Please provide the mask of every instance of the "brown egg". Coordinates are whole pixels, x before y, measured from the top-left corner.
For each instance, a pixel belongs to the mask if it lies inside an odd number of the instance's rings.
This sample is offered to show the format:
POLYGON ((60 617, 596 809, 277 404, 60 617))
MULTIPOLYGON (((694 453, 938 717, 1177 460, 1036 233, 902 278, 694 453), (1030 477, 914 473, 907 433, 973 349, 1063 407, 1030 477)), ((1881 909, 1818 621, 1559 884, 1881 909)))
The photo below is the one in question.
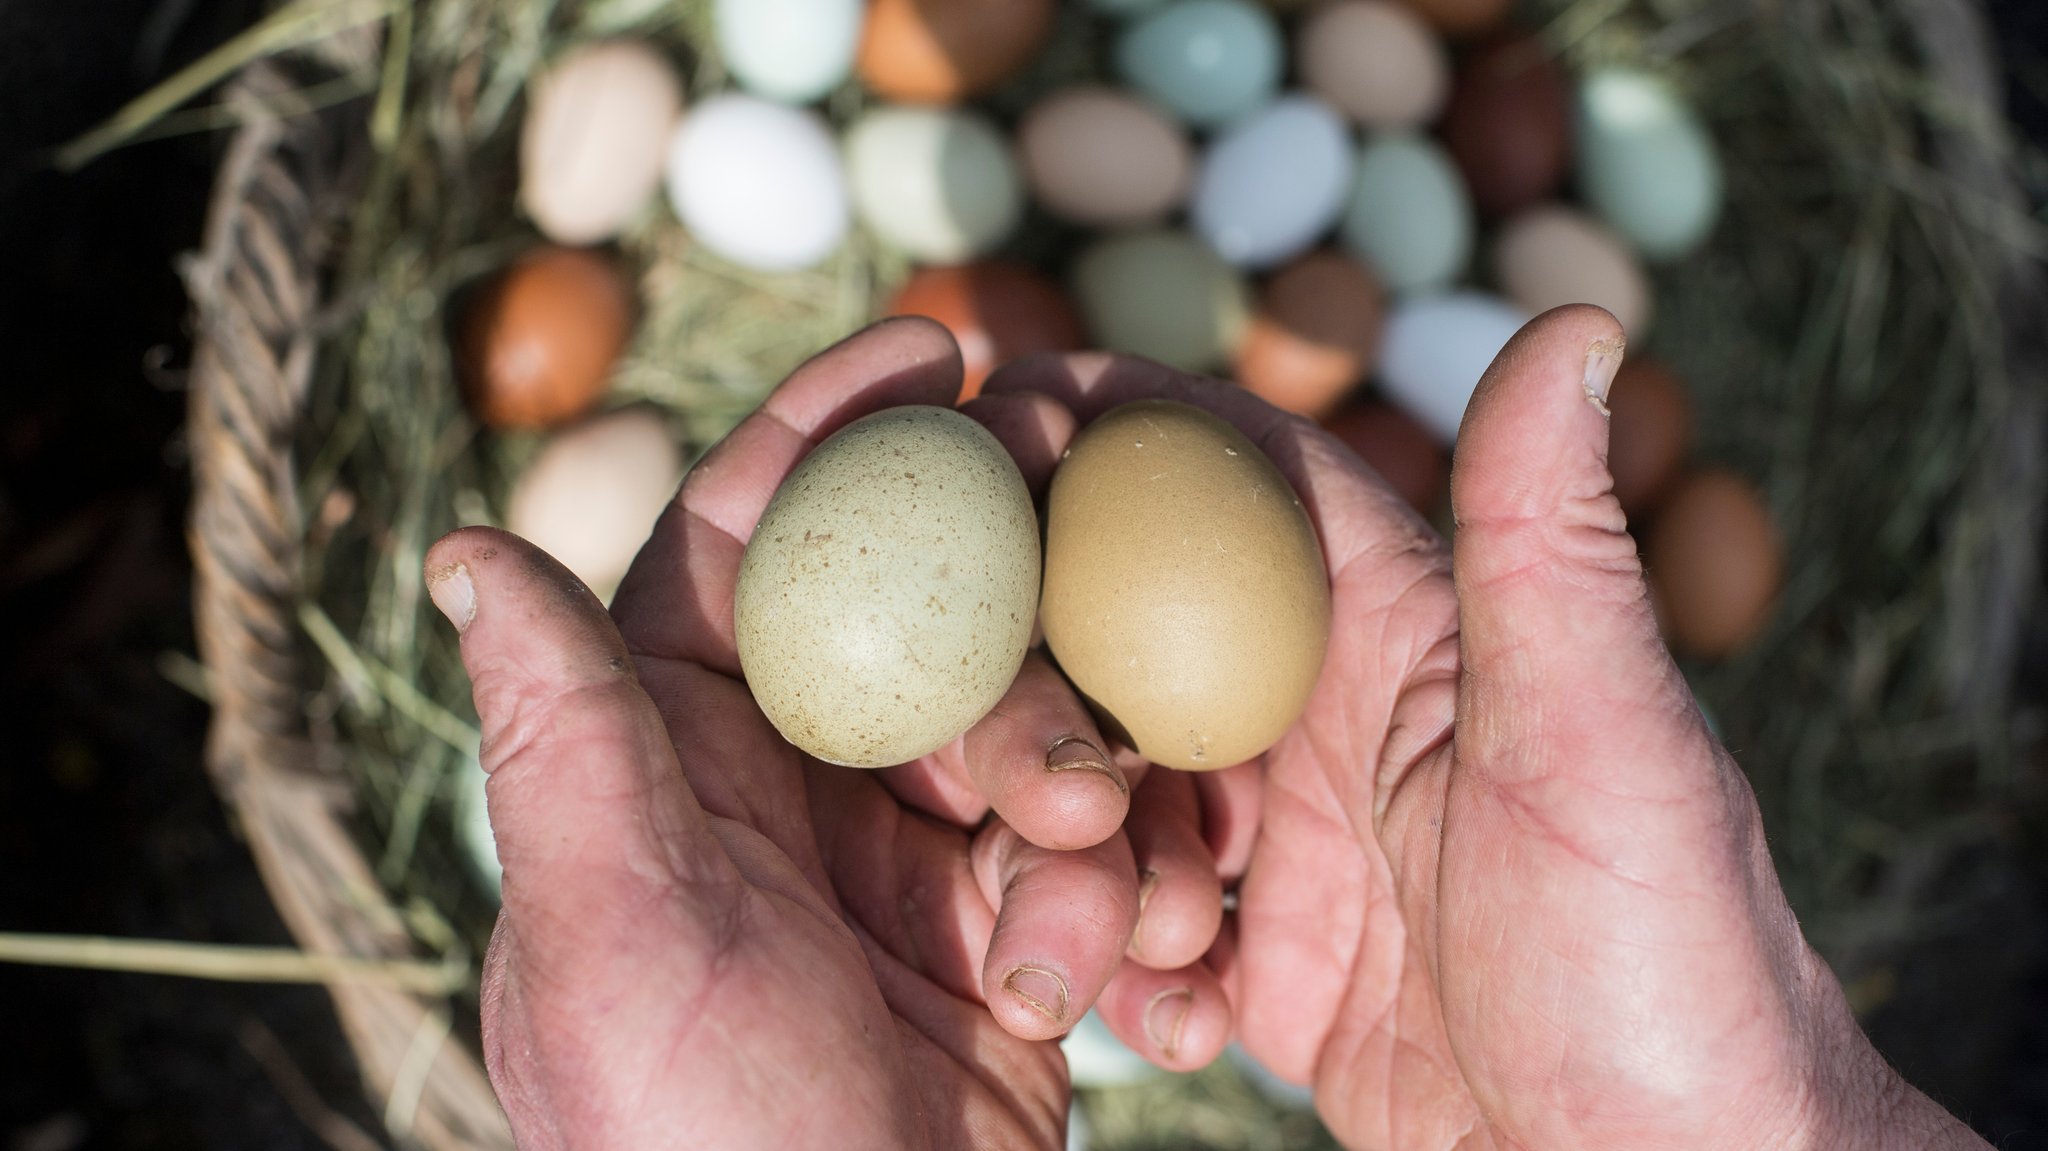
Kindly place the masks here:
POLYGON ((1361 263, 1337 252, 1323 251, 1306 255, 1274 274, 1262 292, 1258 309, 1235 359, 1237 378, 1248 389, 1278 407, 1317 419, 1335 410, 1348 390, 1372 369, 1378 356, 1384 318, 1384 292, 1361 263))
POLYGON ((1100 416, 1074 439, 1053 478, 1048 497, 1044 583, 1039 615, 1048 646, 1066 675, 1104 717, 1104 729, 1157 764, 1187 770, 1215 770, 1238 764, 1265 751, 1295 724, 1318 678, 1328 637, 1331 601, 1322 552, 1305 509, 1278 468, 1237 429, 1199 408, 1157 400, 1129 403, 1100 416))
POLYGON ((1426 517, 1435 516, 1448 492, 1450 465, 1449 455, 1425 427, 1401 411, 1376 401, 1366 401, 1342 410, 1325 422, 1325 427, 1369 464, 1400 496, 1426 517))
POLYGON ((887 99, 917 103, 949 103, 990 90, 1019 71, 1034 57, 1051 28, 1055 9, 1054 0, 874 0, 868 9, 856 67, 861 78, 870 89, 887 99))
POLYGON ((1680 475, 1691 447, 1692 429, 1691 406, 1685 386, 1671 370, 1655 360, 1626 360, 1615 378, 1607 402, 1611 412, 1609 461, 1616 496, 1632 522, 1648 515, 1665 499, 1680 475))
POLYGON ((1335 0, 1316 10, 1302 22, 1295 35, 1295 55, 1304 83, 1331 106, 1369 128, 1394 130, 1413 128, 1432 121, 1442 109, 1451 83, 1449 61, 1441 42, 1410 7, 1392 0, 1335 0))
POLYGON ((1167 214, 1184 200, 1194 171, 1190 147, 1181 129, 1154 106, 1117 90, 1089 85, 1063 89, 1034 104, 1018 125, 1017 154, 1034 196, 1046 210, 1073 222, 1096 227, 1122 227, 1149 223, 1167 214))
POLYGON ((1513 0, 1403 0, 1409 7, 1446 35, 1456 37, 1472 37, 1491 31, 1504 21, 1513 4, 1513 0))
POLYGON ((1571 96, 1561 69, 1547 48, 1534 38, 1518 37, 1492 41, 1475 49, 1460 69, 1440 128, 1444 142, 1465 177, 1477 209, 1489 216, 1505 216, 1551 196, 1562 184, 1569 168, 1571 148, 1571 96))
POLYGON ((988 375, 1003 364, 1031 353, 1077 350, 1086 342, 1079 318, 1066 296, 1053 282, 1026 266, 1005 262, 990 261, 965 266, 924 268, 915 273, 887 304, 885 315, 922 315, 937 320, 952 332, 961 349, 965 372, 961 402, 978 395, 988 375))
POLYGON ((1668 641, 1680 651, 1703 659, 1719 659, 1736 653, 1752 642, 1763 628, 1782 582, 1783 564, 1781 546, 1762 496, 1748 481, 1730 471, 1716 469, 1699 472, 1685 479, 1658 516, 1648 540, 1644 558, 1668 641))
POLYGON ((459 367, 471 408, 484 423, 499 428, 544 428, 563 424, 589 410, 606 389, 613 365, 631 332, 634 308, 633 291, 608 258, 592 251, 549 247, 529 253, 480 290, 461 323, 459 367))
POLYGON ((1548 202, 1520 212, 1504 224, 1494 241, 1493 262, 1496 279, 1505 294, 1532 316, 1571 303, 1592 303, 1607 309, 1619 321, 1631 341, 1640 341, 1647 333, 1653 310, 1651 285, 1629 245, 1611 230, 1581 211, 1548 202))

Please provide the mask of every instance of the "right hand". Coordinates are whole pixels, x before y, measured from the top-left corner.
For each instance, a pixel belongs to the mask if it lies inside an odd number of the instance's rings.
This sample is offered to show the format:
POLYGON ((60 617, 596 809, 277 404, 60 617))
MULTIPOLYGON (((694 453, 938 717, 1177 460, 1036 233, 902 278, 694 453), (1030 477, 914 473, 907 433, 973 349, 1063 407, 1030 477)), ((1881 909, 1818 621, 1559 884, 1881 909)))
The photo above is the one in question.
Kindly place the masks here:
MULTIPOLYGON (((1575 306, 1543 315, 1508 344, 1484 379, 1463 423, 1454 478, 1455 548, 1446 547, 1368 468, 1326 434, 1235 389, 1136 360, 1096 356, 1031 359, 997 374, 988 391, 1045 391, 1084 422, 1122 402, 1156 396, 1198 404, 1233 422, 1286 472, 1313 517, 1331 570, 1335 622, 1322 678, 1296 728, 1255 762, 1198 779, 1207 826, 1228 879, 1242 873, 1239 910, 1211 959, 1234 1003, 1245 1048, 1284 1078, 1314 1084, 1320 1113, 1350 1148, 1570 1149, 1982 1146, 1966 1129, 1900 1082, 1861 1035, 1832 973, 1804 941, 1773 871, 1757 806, 1743 774, 1712 734, 1659 638, 1636 552, 1606 472, 1607 426, 1600 403, 1621 356, 1621 331, 1605 311, 1575 306)), ((1132 827, 1194 818, 1192 804, 1164 818, 1152 812, 1149 785, 1135 798, 1132 827)))

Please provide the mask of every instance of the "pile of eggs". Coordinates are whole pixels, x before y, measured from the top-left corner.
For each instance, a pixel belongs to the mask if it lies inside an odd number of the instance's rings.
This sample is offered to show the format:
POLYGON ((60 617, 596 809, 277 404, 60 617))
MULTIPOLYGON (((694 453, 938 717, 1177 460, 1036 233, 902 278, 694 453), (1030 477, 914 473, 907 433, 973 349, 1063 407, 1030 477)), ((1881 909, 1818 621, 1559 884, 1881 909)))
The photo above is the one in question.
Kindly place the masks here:
MULTIPOLYGON (((857 226, 914 265, 881 311, 930 315, 954 330, 968 366, 964 399, 1001 363, 1028 353, 1098 346, 1233 378, 1273 403, 1325 422, 1426 514, 1440 512, 1457 423, 1485 365, 1529 316, 1570 301, 1606 306, 1642 348, 1656 312, 1645 264, 1681 259, 1705 240, 1719 216, 1722 172, 1709 134, 1671 86, 1646 72, 1604 67, 1573 79, 1540 40, 1507 26, 1507 0, 1091 0, 1063 12, 1056 0, 715 0, 715 48, 735 86, 689 104, 670 58, 649 43, 610 40, 567 52, 531 84, 521 139, 521 207, 554 246, 530 254, 480 291, 462 326, 464 378, 477 415, 495 427, 563 428, 590 412, 632 327, 632 291, 601 249, 659 197, 701 249, 758 273, 799 272, 831 258, 857 226), (1049 85, 1032 71, 1048 42, 1076 29, 1096 60, 1087 80, 1049 85), (857 81, 854 116, 835 125, 815 106, 857 81), (1057 266, 1014 258, 1050 246, 1057 266), (1016 244, 1019 233, 1055 236, 1054 244, 1016 244)), ((1759 629, 1779 583, 1778 546, 1759 492, 1725 471, 1688 472, 1690 404, 1671 369, 1637 356, 1613 393, 1616 487, 1633 521, 1651 520, 1646 547, 1670 635, 1691 653, 1714 658, 1740 650, 1759 629)), ((582 575, 600 589, 615 582, 644 532, 604 548, 577 515, 520 516, 519 509, 588 506, 592 498, 513 496, 511 526, 548 547, 608 554, 582 575)), ((670 486, 681 462, 629 428, 597 425, 559 433, 599 443, 558 451, 623 458, 670 486)), ((565 471, 536 464, 521 489, 565 471)))

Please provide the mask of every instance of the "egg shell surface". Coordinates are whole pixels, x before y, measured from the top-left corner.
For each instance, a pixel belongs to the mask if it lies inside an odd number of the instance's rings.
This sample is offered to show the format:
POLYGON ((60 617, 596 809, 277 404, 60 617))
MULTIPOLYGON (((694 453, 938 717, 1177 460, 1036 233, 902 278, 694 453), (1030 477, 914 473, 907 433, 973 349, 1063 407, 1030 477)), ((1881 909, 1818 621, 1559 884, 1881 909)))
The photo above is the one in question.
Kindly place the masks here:
POLYGON ((606 391, 613 367, 632 330, 634 311, 633 290, 607 257, 584 249, 544 247, 527 254, 479 290, 466 308, 462 324, 459 365, 469 406, 485 424, 499 428, 546 428, 566 423, 587 412, 606 391))
POLYGON ((1056 0, 872 0, 857 57, 857 69, 866 86, 886 99, 908 103, 951 104, 993 89, 1025 67, 1037 54, 1053 24, 1056 0))
POLYGON ((845 146, 854 202, 862 220, 881 237, 916 260, 929 263, 957 263, 990 250, 1008 237, 1022 217, 1023 193, 1008 143, 981 114, 954 109, 901 106, 880 108, 865 115, 849 129, 845 146))
POLYGON ((1486 293, 1468 291, 1415 298, 1397 303, 1389 318, 1381 359, 1380 378, 1384 394, 1447 444, 1455 441, 1464 412, 1482 376, 1503 347, 1531 317, 1509 303, 1486 293))
POLYGON ((1245 334, 1249 311, 1248 289, 1240 275, 1204 244, 1182 233, 1164 229, 1107 236, 1082 253, 1074 266, 1074 295, 1098 345, 1109 350, 1144 356, 1186 371, 1202 371, 1229 360, 1245 334))
POLYGON ((1177 0, 1137 20, 1124 31, 1116 45, 1116 68, 1129 85, 1198 127, 1215 127, 1252 112, 1273 96, 1282 75, 1284 49, 1279 27, 1269 12, 1244 0, 1177 0))
POLYGON ((1725 470, 1711 468, 1684 479, 1658 514, 1646 540, 1645 563, 1666 635, 1675 648, 1702 659, 1720 659, 1737 653, 1754 641, 1766 623, 1784 576, 1782 546, 1761 493, 1743 477, 1725 470))
POLYGON ((983 261, 972 265, 920 268, 895 294, 884 309, 886 315, 922 315, 938 321, 952 333, 961 351, 964 380, 959 402, 978 396, 989 374, 1007 362, 1030 354, 1079 350, 1086 341, 1075 309, 1059 286, 1026 265, 1002 261, 983 261))
POLYGON ((634 407, 602 415, 552 437, 516 481, 507 504, 506 527, 556 558, 601 598, 608 601, 680 484, 685 467, 679 447, 661 416, 650 408, 634 407))
POLYGON ((679 80, 669 62, 651 47, 635 41, 608 41, 571 51, 533 81, 520 137, 521 202, 541 232, 559 244, 591 245, 617 234, 655 193, 661 182, 663 152, 682 110, 683 96, 679 80))
POLYGON ((1259 305, 1235 359, 1236 378, 1249 390, 1282 409, 1318 419, 1329 414, 1377 362, 1384 322, 1385 296, 1371 273, 1352 257, 1333 251, 1316 251, 1274 272, 1260 293, 1259 305))
POLYGON ((724 64, 742 86, 752 93, 777 101, 800 104, 818 100, 850 75, 863 24, 863 0, 717 0, 714 12, 716 41, 724 64))
POLYGON ((1353 175, 1354 154, 1346 125, 1336 113, 1313 97, 1291 96, 1274 102, 1232 125, 1214 140, 1203 157, 1189 210, 1193 227, 1223 259, 1242 267, 1265 268, 1302 253, 1330 230, 1343 211, 1353 175))
POLYGON ((1385 130, 1417 128, 1432 121, 1442 109, 1450 89, 1451 67, 1442 43, 1411 9, 1392 0, 1337 0, 1315 10, 1301 23, 1295 37, 1296 57, 1304 83, 1320 97, 1352 119, 1370 128, 1385 130))
POLYGON ((1512 301, 1532 315, 1574 302, 1602 306, 1616 317, 1631 340, 1641 340, 1648 332, 1653 309, 1652 287, 1627 243, 1593 218, 1563 205, 1549 204, 1529 209, 1505 223, 1494 242, 1493 264, 1497 282, 1512 301))
POLYGON ((1674 260, 1690 253, 1706 240, 1718 219, 1722 204, 1724 179, 1718 153, 1705 127, 1678 94, 1660 78, 1639 72, 1611 69, 1591 73, 1581 83, 1578 111, 1578 181, 1581 192, 1602 217, 1650 260, 1674 260))
POLYGON ((952 409, 910 405, 873 413, 840 429, 808 455, 777 489, 746 547, 737 584, 733 619, 742 671, 761 710, 786 739, 816 758, 848 766, 881 767, 918 758, 953 741, 997 704, 1016 676, 1031 638, 1040 572, 1038 523, 1029 492, 1009 455, 990 432, 952 409))
POLYGON ((761 271, 790 271, 814 266, 829 257, 843 240, 849 223, 848 197, 838 146, 822 120, 810 112, 739 93, 726 93, 705 101, 684 117, 670 143, 667 172, 668 195, 679 218, 697 241, 726 260, 761 271))
POLYGON ((1434 141, 1416 135, 1396 133, 1372 141, 1360 154, 1349 203, 1344 211, 1340 233, 1344 246, 1370 266, 1383 284, 1398 295, 1444 288, 1459 276, 1470 260, 1474 228, 1469 198, 1455 165, 1434 141))
POLYGON ((1330 626, 1330 594, 1323 556, 1307 512, 1279 469, 1237 429, 1205 411, 1169 401, 1138 401, 1107 412, 1078 433, 1054 475, 1048 499, 1045 587, 1039 613, 1048 646, 1065 674, 1105 717, 1106 725, 1152 762, 1184 770, 1215 770, 1242 762, 1264 752, 1298 720, 1320 673, 1330 626))
POLYGON ((1569 174, 1572 156, 1573 118, 1571 90, 1551 50, 1537 38, 1522 36, 1492 40, 1475 48, 1458 73, 1440 129, 1445 146, 1465 178, 1478 211, 1491 218, 1512 214, 1556 194, 1569 174))
POLYGON ((1037 102, 1023 117, 1016 136, 1018 157, 1034 196, 1048 212, 1075 223, 1102 228, 1143 225, 1160 219, 1184 201, 1191 183, 1193 163, 1187 141, 1180 127, 1149 103, 1110 88, 1088 85, 1062 89, 1037 102))

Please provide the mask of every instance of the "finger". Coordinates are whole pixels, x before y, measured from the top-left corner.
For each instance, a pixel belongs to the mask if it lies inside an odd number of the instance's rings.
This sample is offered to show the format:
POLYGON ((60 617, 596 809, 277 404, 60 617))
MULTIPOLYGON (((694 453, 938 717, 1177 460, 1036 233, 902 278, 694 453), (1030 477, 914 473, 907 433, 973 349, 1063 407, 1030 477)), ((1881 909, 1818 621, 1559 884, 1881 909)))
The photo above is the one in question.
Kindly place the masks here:
POLYGON ((1093 847, 1075 851, 1052 851, 1032 844, 1002 822, 993 822, 976 838, 971 854, 975 876, 997 916, 982 975, 982 992, 993 1014, 1006 1030, 1024 1039, 1054 1039, 1069 1030, 1095 1001, 1118 968, 1137 919, 1136 876, 1128 843, 1121 834, 1093 847))
POLYGON ((523 945, 543 963, 593 963, 597 973, 644 949, 642 925, 628 910, 654 898, 674 902, 684 921, 713 931, 739 879, 682 778, 661 719, 637 680, 623 644, 599 600, 563 567, 522 539, 492 528, 468 528, 445 537, 428 552, 425 571, 431 596, 457 626, 481 725, 490 819, 504 871, 504 905, 513 920, 547 928, 522 933, 523 945))
POLYGON ((1128 961, 1117 971, 1095 1006, 1107 1026, 1125 1045, 1166 1070, 1183 1072, 1199 1070, 1220 1055, 1230 1038, 1232 1022, 1231 1005, 1216 975, 1200 962, 1175 970, 1157 970, 1128 961))
POLYGON ((1103 842, 1121 827, 1130 805, 1130 788, 1122 772, 1111 763, 1091 717, 1043 654, 1031 653, 1001 703, 965 734, 964 765, 977 788, 1006 824, 1030 843, 1057 850, 1073 850, 1103 842))
POLYGON ((1215 772, 1197 773, 1194 778, 1198 797, 1204 843, 1216 862, 1217 874, 1227 883, 1233 883, 1242 878, 1249 863, 1257 836, 1264 784, 1264 774, 1260 764, 1250 763, 1215 772))
POLYGON ((731 677, 739 674, 731 608, 743 549, 775 489, 804 456, 839 427, 873 411, 904 404, 951 404, 961 385, 961 364, 957 347, 944 327, 918 316, 881 321, 819 354, 799 368, 748 418, 692 468, 676 498, 660 518, 614 600, 613 613, 633 653, 695 662, 731 677))
POLYGON ((996 396, 981 396, 961 406, 961 412, 985 426, 1011 454, 1035 499, 1042 497, 1063 452, 1078 426, 1073 413, 1050 395, 1022 392, 996 396))
POLYGON ((1223 916, 1221 883, 1215 860, 1203 839, 1195 776, 1183 772, 1157 771, 1149 773, 1134 795, 1127 830, 1139 876, 1139 918, 1127 956, 1147 967, 1169 972, 1197 962, 1213 945, 1223 916))

